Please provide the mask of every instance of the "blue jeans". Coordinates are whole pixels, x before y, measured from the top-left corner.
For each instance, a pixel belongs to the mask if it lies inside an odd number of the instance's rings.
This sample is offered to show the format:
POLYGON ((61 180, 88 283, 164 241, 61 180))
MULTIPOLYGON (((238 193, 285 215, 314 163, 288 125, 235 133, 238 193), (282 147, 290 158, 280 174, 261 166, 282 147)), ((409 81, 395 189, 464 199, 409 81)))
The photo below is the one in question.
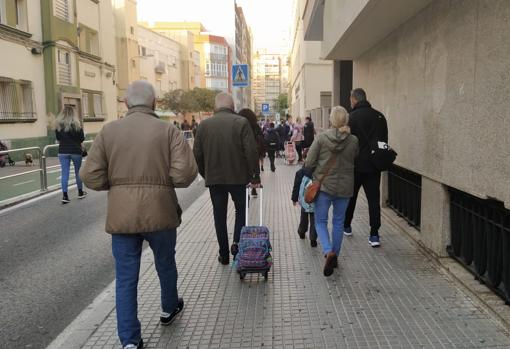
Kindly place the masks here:
POLYGON ((176 308, 178 303, 177 280, 178 276, 175 259, 176 229, 152 233, 130 234, 112 234, 112 251, 115 259, 116 279, 116 307, 118 334, 123 347, 129 344, 137 344, 141 338, 141 326, 137 316, 137 290, 143 241, 147 240, 154 255, 155 265, 160 282, 161 292, 161 307, 163 312, 172 313, 176 308))
POLYGON ((315 203, 315 223, 317 234, 325 255, 333 251, 337 256, 339 255, 343 238, 343 233, 345 214, 350 198, 336 197, 321 191, 315 203), (333 229, 330 238, 330 234, 328 230, 328 215, 331 205, 333 205, 333 229))
POLYGON ((76 183, 79 190, 83 190, 83 185, 79 175, 79 171, 81 166, 82 160, 82 156, 79 154, 57 154, 61 165, 61 183, 62 191, 66 193, 68 192, 68 186, 71 162, 72 160, 75 170, 76 183))

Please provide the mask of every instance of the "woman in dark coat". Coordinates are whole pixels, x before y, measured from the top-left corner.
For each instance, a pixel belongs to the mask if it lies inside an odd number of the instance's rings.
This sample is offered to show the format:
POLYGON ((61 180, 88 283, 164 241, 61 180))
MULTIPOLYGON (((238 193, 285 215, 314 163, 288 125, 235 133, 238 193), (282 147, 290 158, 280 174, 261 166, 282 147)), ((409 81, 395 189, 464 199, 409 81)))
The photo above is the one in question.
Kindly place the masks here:
MULTIPOLYGON (((259 155, 259 166, 260 166, 258 175, 260 175, 260 171, 264 171, 264 158, 266 153, 264 136, 262 130, 257 122, 257 118, 255 114, 252 110, 248 108, 243 108, 245 109, 240 110, 238 114, 239 115, 246 118, 249 122, 251 126, 257 144, 257 148, 259 155)), ((252 190, 252 195, 254 196, 258 195, 254 187, 252 190)))
POLYGON ((76 182, 78 189, 78 198, 82 199, 87 195, 83 190, 83 185, 79 175, 82 159, 82 143, 85 139, 83 129, 79 117, 73 108, 66 105, 55 121, 55 130, 56 138, 59 143, 58 157, 61 165, 61 185, 63 196, 61 201, 64 205, 70 202, 68 195, 68 185, 71 161, 74 166, 76 182))

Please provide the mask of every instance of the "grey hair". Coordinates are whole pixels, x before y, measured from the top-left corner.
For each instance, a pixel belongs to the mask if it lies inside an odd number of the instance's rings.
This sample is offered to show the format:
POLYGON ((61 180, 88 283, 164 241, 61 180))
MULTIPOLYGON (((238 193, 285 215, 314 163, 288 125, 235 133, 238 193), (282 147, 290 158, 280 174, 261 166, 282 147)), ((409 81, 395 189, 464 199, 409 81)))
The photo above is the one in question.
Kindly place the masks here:
POLYGON ((82 128, 80 120, 78 116, 73 107, 66 105, 56 118, 54 126, 55 130, 67 132, 72 131, 78 131, 82 128))
POLYGON ((129 109, 138 106, 143 106, 153 108, 156 96, 154 88, 148 81, 142 80, 138 80, 131 83, 128 87, 126 93, 126 103, 129 109))
POLYGON ((218 93, 215 97, 215 109, 217 110, 223 108, 228 108, 233 110, 234 108, 234 101, 232 95, 222 92, 218 93))
POLYGON ((351 97, 352 97, 358 102, 366 101, 367 99, 366 92, 361 88, 356 88, 351 91, 351 97))

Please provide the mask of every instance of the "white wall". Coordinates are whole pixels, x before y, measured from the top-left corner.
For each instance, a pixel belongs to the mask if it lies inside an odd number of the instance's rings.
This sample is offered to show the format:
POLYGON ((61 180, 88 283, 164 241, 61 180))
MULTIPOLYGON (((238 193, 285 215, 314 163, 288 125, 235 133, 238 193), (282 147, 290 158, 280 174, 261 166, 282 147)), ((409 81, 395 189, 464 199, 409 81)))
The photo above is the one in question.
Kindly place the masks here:
POLYGON ((34 92, 34 107, 36 111, 37 119, 36 123, 0 124, 0 139, 14 139, 46 136, 47 130, 47 123, 45 97, 45 85, 43 59, 42 55, 34 55, 22 45, 0 40, 0 52, 2 52, 2 57, 0 67, 0 77, 5 77, 18 80, 21 79, 31 81, 34 92))
POLYGON ((321 46, 321 42, 317 41, 304 41, 304 36, 302 16, 304 10, 305 0, 298 0, 296 3, 296 16, 294 26, 293 43, 290 57, 291 61, 291 65, 289 81, 289 95, 291 96, 290 115, 305 117, 308 111, 320 107, 320 91, 332 91, 333 83, 333 65, 332 61, 325 61, 320 59, 321 46), (295 92, 299 85, 299 90, 298 99, 295 98, 295 92))
POLYGON ((96 4, 96 3, 90 0, 77 0, 76 4, 77 14, 78 23, 81 23, 95 30, 99 30, 100 24, 100 20, 103 14, 99 10, 100 4, 96 4))

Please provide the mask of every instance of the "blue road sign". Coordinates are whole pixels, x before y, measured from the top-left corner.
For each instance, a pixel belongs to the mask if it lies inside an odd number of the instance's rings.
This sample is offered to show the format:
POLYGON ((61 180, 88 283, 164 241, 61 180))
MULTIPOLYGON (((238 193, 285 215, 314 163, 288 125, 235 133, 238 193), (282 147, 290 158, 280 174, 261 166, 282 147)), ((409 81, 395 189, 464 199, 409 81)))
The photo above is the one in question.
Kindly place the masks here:
POLYGON ((263 103, 262 106, 262 113, 265 114, 269 114, 270 110, 270 107, 268 103, 263 103))
POLYGON ((232 72, 233 86, 236 87, 248 87, 249 85, 249 72, 248 65, 246 64, 234 64, 232 67, 232 72))

